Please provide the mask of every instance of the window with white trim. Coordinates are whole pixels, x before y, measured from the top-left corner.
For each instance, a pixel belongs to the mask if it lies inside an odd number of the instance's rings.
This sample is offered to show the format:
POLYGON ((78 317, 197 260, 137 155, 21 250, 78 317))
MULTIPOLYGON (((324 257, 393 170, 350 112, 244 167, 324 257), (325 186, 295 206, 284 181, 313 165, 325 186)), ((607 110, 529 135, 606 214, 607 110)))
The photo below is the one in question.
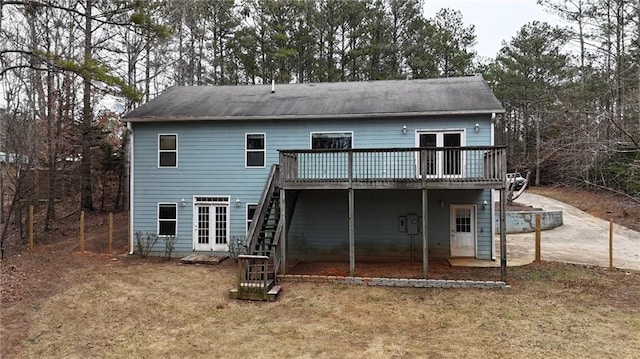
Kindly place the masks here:
POLYGON ((173 168, 177 167, 177 134, 158 134, 158 167, 164 167, 173 168))
POLYGON ((245 167, 265 167, 266 147, 266 134, 262 133, 247 133, 245 136, 245 167))
POLYGON ((257 208, 257 204, 247 204, 246 213, 246 231, 248 232, 252 222, 257 208))
POLYGON ((348 149, 352 148, 352 144, 353 132, 311 132, 311 149, 348 149))
POLYGON ((157 224, 159 236, 175 236, 177 229, 177 203, 159 203, 158 206, 158 224, 157 224))

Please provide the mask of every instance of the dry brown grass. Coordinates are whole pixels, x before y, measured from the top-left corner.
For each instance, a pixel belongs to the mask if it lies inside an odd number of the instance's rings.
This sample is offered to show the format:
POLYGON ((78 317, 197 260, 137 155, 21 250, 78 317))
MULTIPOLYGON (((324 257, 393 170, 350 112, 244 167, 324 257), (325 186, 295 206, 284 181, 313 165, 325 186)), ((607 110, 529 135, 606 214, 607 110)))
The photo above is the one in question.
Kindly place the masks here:
POLYGON ((640 354, 640 274, 619 272, 553 263, 510 269, 512 290, 476 290, 379 288, 310 283, 284 283, 284 292, 275 303, 237 301, 226 298, 234 284, 235 268, 230 262, 217 267, 178 266, 175 262, 137 261, 129 264, 102 265, 90 272, 71 272, 75 279, 70 286, 34 308, 24 320, 25 339, 12 351, 17 357, 34 358, 199 358, 348 358, 471 357, 494 358, 604 357, 631 358, 640 354))

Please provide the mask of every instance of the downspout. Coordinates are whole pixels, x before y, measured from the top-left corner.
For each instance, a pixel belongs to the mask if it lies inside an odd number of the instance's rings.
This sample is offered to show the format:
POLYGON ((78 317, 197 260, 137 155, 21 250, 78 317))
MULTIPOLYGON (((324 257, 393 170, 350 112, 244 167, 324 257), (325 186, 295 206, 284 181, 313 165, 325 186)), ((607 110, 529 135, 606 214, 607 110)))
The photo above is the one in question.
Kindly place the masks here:
POLYGON ((496 204, 495 197, 495 189, 490 189, 491 193, 490 198, 491 223, 491 260, 494 261, 496 260, 496 245, 495 241, 496 231, 495 204, 496 204))
MULTIPOLYGON (((496 202, 495 193, 495 189, 490 189, 491 193, 490 200, 491 222, 491 258, 494 262, 496 259, 496 245, 495 241, 496 231, 496 227, 495 206, 496 202)), ((495 131, 496 113, 492 113, 491 117, 490 130, 490 146, 495 146, 495 131)))
POLYGON ((490 124, 490 144, 491 146, 495 146, 495 126, 496 118, 500 119, 501 117, 499 114, 497 117, 496 113, 492 113, 490 124))
POLYGON ((129 238, 130 246, 129 255, 132 255, 134 252, 134 244, 133 237, 134 239, 133 229, 134 221, 133 223, 134 213, 134 170, 133 172, 134 164, 134 153, 133 149, 134 139, 134 134, 132 129, 131 122, 127 122, 128 140, 127 148, 129 152, 129 162, 128 166, 129 180, 129 238))

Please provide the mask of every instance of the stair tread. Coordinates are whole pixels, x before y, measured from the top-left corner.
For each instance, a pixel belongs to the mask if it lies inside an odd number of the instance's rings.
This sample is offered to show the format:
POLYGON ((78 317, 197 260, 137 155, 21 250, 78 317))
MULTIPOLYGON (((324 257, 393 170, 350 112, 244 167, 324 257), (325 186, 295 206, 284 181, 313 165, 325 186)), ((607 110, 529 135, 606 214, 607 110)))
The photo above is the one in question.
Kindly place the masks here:
POLYGON ((282 286, 278 285, 274 285, 267 293, 269 295, 278 295, 278 293, 282 290, 282 286))

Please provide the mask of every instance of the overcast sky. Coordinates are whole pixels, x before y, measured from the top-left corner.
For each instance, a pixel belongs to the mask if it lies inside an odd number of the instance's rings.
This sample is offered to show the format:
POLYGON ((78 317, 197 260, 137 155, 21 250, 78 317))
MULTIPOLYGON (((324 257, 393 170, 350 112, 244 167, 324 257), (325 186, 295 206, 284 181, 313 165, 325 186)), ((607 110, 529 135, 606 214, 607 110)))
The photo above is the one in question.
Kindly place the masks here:
POLYGON ((464 25, 475 25, 475 31, 477 43, 475 49, 480 56, 494 58, 501 46, 503 40, 509 41, 523 25, 535 20, 548 22, 553 25, 561 25, 560 20, 557 16, 546 11, 541 5, 537 5, 536 0, 425 0, 425 9, 427 18, 432 18, 442 8, 451 8, 462 12, 464 25))

